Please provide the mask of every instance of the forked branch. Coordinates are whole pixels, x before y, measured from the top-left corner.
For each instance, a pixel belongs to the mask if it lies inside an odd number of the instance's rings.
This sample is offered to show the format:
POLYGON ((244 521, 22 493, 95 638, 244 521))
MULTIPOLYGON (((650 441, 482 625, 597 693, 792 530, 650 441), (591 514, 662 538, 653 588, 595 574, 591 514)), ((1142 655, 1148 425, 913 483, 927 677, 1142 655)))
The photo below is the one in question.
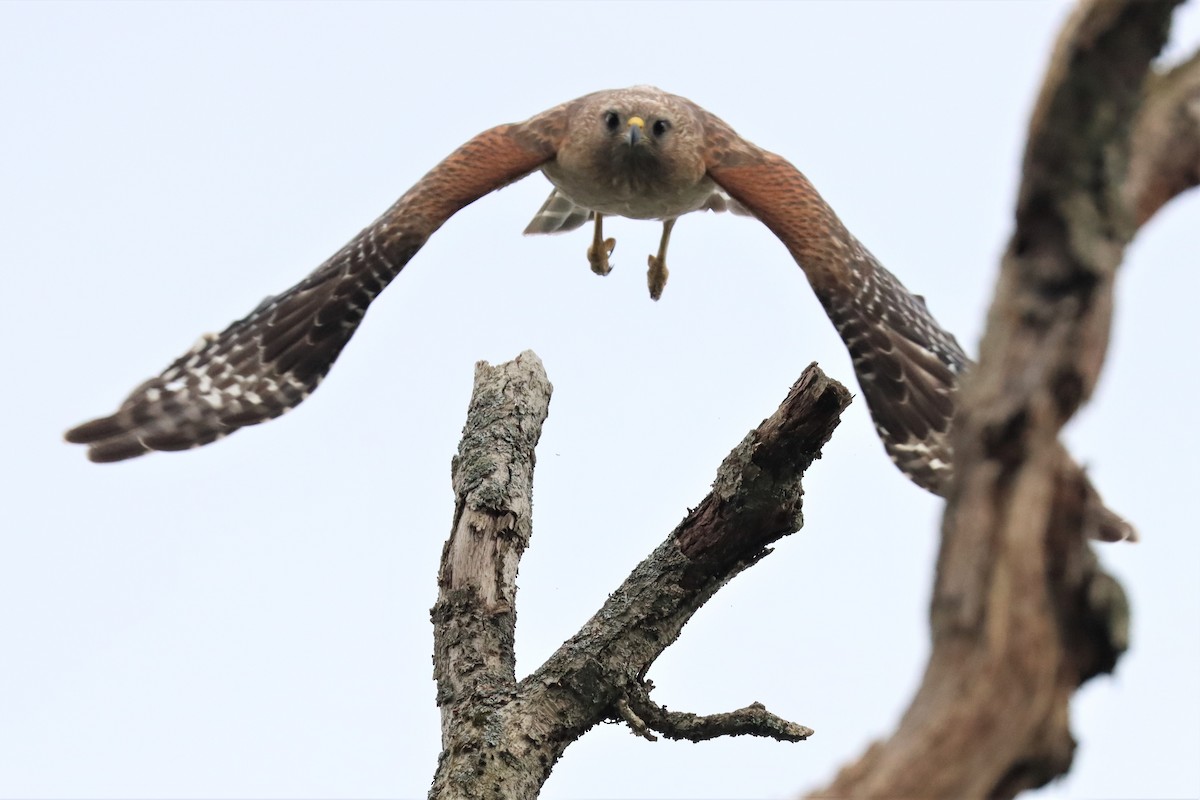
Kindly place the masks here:
POLYGON ((678 636, 690 617, 731 578, 769 554, 771 544, 801 527, 801 478, 832 433, 851 398, 849 392, 812 365, 800 377, 779 409, 741 442, 720 466, 712 491, 609 597, 597 613, 541 667, 519 683, 514 674, 515 581, 519 559, 529 540, 533 453, 548 406, 550 387, 537 356, 529 352, 497 368, 479 364, 468 420, 452 472, 457 501, 453 531, 443 553, 439 597, 432 613, 435 629, 435 673, 442 716, 442 754, 429 797, 480 797, 533 798, 568 745, 605 719, 623 719, 638 733, 652 739, 650 732, 697 741, 723 735, 757 735, 788 741, 801 741, 813 731, 770 713, 760 704, 710 718, 667 711, 650 701, 644 676, 656 659, 678 636))
MULTIPOLYGON (((933 649, 921 687, 891 738, 874 746, 819 794, 842 797, 1009 797, 1066 773, 1074 754, 1067 704, 1078 687, 1094 674, 1110 671, 1127 643, 1128 611, 1121 587, 1100 569, 1083 533, 1102 510, 1057 440, 1061 427, 1092 393, 1108 345, 1114 273, 1136 228, 1159 204, 1161 180, 1161 160, 1147 153, 1138 178, 1129 172, 1130 142, 1151 62, 1167 40, 1171 3, 1097 2, 1082 4, 1061 34, 1030 128, 1017 211, 1017 227, 1005 257, 977 368, 964 384, 954 432, 957 479, 948 499, 932 609, 933 649)), ((1160 113, 1148 104, 1139 131, 1165 147, 1169 139, 1155 123, 1160 113)), ((1175 93, 1163 93, 1164 107, 1182 108, 1175 93)))

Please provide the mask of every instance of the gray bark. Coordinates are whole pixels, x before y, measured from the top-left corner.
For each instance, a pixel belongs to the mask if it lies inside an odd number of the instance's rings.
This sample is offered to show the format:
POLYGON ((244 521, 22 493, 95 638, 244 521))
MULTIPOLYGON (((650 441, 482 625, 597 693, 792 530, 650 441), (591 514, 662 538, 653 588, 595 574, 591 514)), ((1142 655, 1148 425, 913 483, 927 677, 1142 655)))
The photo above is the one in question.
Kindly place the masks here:
POLYGON ((696 611, 733 576, 770 554, 770 544, 802 527, 800 480, 832 433, 851 395, 813 365, 804 372, 778 410, 737 445, 718 470, 712 491, 628 577, 578 633, 529 676, 518 682, 514 673, 517 568, 532 531, 530 516, 534 451, 548 407, 550 387, 537 356, 528 351, 506 365, 477 365, 474 391, 460 449, 453 466, 456 507, 451 536, 443 551, 438 600, 432 612, 435 629, 435 674, 442 717, 442 751, 430 798, 534 798, 567 746, 605 719, 620 719, 649 740, 659 734, 698 741, 724 735, 754 735, 799 742, 813 733, 809 728, 781 719, 756 702, 734 712, 705 716, 666 711, 650 699, 645 673, 696 611))

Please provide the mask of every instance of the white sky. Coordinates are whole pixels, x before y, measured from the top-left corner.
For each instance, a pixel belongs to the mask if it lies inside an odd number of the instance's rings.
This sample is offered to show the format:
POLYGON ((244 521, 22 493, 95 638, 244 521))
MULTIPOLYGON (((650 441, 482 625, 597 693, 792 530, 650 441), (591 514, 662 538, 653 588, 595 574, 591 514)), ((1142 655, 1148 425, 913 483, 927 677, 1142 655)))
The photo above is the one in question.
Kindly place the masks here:
MULTIPOLYGON (((0 594, 0 797, 424 797, 439 752, 428 615, 453 505, 449 476, 477 359, 505 361, 527 347, 538 351, 557 390, 539 451, 534 540, 520 573, 519 671, 527 673, 573 632, 706 491, 721 457, 779 403, 810 360, 854 387, 849 359, 794 262, 757 222, 696 214, 676 227, 664 300, 647 299, 644 272, 659 226, 617 220, 613 275, 600 280, 586 268, 586 232, 546 239, 519 235, 549 189, 539 175, 473 205, 444 227, 377 303, 321 390, 291 415, 198 451, 99 467, 59 439, 65 427, 109 411, 193 342, 303 277, 471 134, 594 90, 647 82, 694 99, 807 173, 852 229, 973 352, 1010 221, 1026 118, 1064 8, 1060 3, 393 5, 0 3, 0 249, 7 286, 0 299, 8 368, 0 594)), ((571 746, 545 789, 546 797, 782 797, 820 784, 895 724, 919 678, 927 648, 926 613, 941 502, 910 485, 888 462, 858 401, 807 479, 806 527, 708 604, 650 673, 659 703, 705 714, 759 702, 818 731, 810 742, 647 743, 611 724, 571 746)), ((1100 549, 1132 597, 1135 641, 1115 677, 1093 681, 1075 702, 1076 769, 1042 797, 1176 797, 1200 795, 1200 539, 1196 531, 1195 318, 1198 195, 1173 204, 1137 238, 1121 278, 1113 347, 1098 395, 1067 435, 1112 506, 1139 524, 1145 543, 1100 549)), ((1176 28, 1176 54, 1200 44, 1196 9, 1176 28)))

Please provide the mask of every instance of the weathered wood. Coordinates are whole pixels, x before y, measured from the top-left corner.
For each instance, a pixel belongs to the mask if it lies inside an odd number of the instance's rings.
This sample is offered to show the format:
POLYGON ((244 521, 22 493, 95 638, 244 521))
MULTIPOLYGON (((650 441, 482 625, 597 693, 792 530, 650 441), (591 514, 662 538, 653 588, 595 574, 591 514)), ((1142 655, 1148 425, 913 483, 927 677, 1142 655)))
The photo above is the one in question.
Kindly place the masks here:
POLYGON ((698 741, 723 735, 754 735, 799 742, 813 730, 776 716, 757 703, 730 713, 700 717, 661 709, 650 700, 645 674, 695 612, 735 575, 769 554, 769 545, 801 527, 801 478, 830 436, 852 396, 813 365, 807 368, 779 409, 736 447, 720 467, 712 491, 610 596, 597 613, 534 673, 517 683, 514 674, 515 579, 520 556, 529 540, 533 453, 549 401, 550 386, 535 355, 527 352, 506 365, 477 367, 475 389, 460 449, 453 466, 456 508, 452 533, 443 553, 438 600, 432 612, 435 628, 435 673, 442 716, 442 751, 430 798, 535 798, 555 763, 571 743, 605 719, 624 719, 637 733, 652 739, 651 729, 669 737, 698 741))
POLYGON ((894 735, 872 747, 817 795, 845 797, 1010 797, 1067 772, 1075 745, 1069 729, 1068 702, 1080 684, 1095 674, 1111 670, 1127 642, 1128 611, 1121 588, 1100 569, 1084 535, 1103 511, 1058 442, 1060 428, 1093 391, 1108 343, 1114 274, 1136 226, 1124 195, 1130 136, 1149 66, 1167 37, 1172 3, 1098 2, 1081 5, 1062 33, 1031 123, 1017 212, 1017 227, 1004 259, 977 370, 965 382, 954 434, 957 476, 948 500, 931 614, 933 649, 922 684, 894 735))

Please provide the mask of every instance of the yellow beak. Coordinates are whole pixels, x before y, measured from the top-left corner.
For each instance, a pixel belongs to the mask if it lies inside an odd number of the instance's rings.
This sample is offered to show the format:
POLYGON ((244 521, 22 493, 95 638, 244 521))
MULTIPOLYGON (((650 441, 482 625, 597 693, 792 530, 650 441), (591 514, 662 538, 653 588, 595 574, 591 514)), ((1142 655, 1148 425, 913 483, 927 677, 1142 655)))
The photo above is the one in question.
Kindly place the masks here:
POLYGON ((633 116, 628 119, 629 130, 628 130, 630 145, 637 145, 644 131, 644 120, 637 116, 633 116))

